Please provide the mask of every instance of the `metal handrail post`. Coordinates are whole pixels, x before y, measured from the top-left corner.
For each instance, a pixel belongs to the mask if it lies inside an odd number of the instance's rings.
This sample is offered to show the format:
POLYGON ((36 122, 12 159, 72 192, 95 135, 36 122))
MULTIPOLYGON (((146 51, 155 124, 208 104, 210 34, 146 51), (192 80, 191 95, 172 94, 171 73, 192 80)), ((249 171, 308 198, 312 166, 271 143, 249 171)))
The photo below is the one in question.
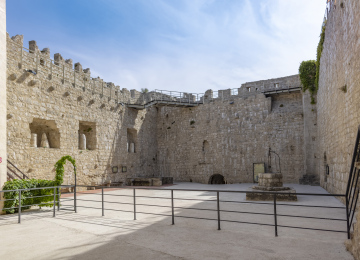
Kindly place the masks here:
POLYGON ((349 240, 350 238, 350 229, 349 218, 350 214, 348 206, 349 206, 349 203, 347 195, 346 198, 346 211, 347 227, 347 235, 349 240))
POLYGON ((102 216, 104 216, 104 189, 102 186, 102 216))
POLYGON ((18 213, 18 222, 20 225, 21 221, 21 189, 19 192, 19 198, 18 213))
POLYGON ((218 230, 221 230, 220 223, 220 206, 219 195, 219 191, 217 191, 217 212, 218 226, 218 230))
POLYGON ((136 220, 136 196, 135 187, 133 190, 133 197, 134 211, 134 220, 136 220))
POLYGON ((174 222, 174 201, 173 194, 173 190, 171 190, 171 200, 172 214, 172 225, 176 224, 174 222))
POLYGON ((57 203, 57 210, 60 211, 60 190, 61 189, 57 188, 57 198, 58 196, 57 203))
POLYGON ((277 216, 276 201, 276 195, 277 195, 275 192, 274 197, 274 213, 275 229, 275 237, 279 236, 278 235, 277 224, 277 216))
POLYGON ((54 194, 53 199, 54 199, 53 202, 53 217, 55 217, 56 212, 55 214, 56 208, 56 188, 54 188, 53 191, 54 194))
POLYGON ((77 182, 76 173, 75 175, 75 179, 74 194, 74 210, 76 214, 77 212, 77 207, 76 192, 77 182))

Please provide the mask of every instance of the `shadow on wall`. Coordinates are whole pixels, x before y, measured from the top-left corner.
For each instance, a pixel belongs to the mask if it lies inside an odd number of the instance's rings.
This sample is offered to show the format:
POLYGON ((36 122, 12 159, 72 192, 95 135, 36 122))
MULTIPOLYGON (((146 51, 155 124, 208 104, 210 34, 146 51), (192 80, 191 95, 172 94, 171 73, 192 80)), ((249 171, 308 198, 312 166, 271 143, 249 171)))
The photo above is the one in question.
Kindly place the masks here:
POLYGON ((152 177, 156 171, 157 156, 156 155, 157 150, 156 133, 156 120, 154 120, 154 116, 156 117, 157 112, 156 108, 151 108, 147 110, 139 110, 141 111, 126 107, 119 119, 113 139, 108 142, 111 143, 111 153, 107 162, 108 166, 104 173, 104 182, 124 183, 126 178, 139 177, 152 177), (112 171, 115 165, 120 171, 112 171))

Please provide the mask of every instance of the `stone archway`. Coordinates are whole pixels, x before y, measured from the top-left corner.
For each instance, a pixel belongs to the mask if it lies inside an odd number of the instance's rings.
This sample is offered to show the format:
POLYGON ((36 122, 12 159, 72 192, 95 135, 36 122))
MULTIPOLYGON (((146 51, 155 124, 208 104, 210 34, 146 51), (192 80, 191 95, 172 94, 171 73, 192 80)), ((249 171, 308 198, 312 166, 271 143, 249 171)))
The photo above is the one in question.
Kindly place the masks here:
POLYGON ((209 179, 209 184, 225 184, 225 179, 223 175, 219 174, 216 174, 212 175, 209 179))

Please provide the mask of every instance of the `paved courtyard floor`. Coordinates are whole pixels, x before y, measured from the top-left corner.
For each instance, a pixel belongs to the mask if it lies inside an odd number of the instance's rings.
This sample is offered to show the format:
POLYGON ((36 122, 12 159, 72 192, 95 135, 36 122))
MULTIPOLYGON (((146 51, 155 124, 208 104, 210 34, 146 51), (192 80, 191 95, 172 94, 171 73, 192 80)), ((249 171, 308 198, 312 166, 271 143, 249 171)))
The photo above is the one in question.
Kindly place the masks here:
MULTIPOLYGON (((228 222, 221 222, 221 230, 217 230, 217 212, 204 209, 216 209, 216 193, 202 190, 247 190, 252 184, 208 185, 193 183, 176 183, 176 185, 165 187, 160 190, 142 189, 136 190, 137 220, 134 220, 132 190, 126 189, 105 190, 105 216, 101 217, 101 195, 100 190, 87 194, 78 195, 78 214, 68 210, 56 211, 56 217, 52 218, 52 211, 48 209, 30 210, 22 215, 22 224, 17 224, 17 214, 0 216, 0 259, 62 259, 86 260, 95 259, 209 259, 326 259, 354 259, 345 248, 346 233, 339 233, 278 227, 279 237, 274 237, 274 227, 228 222), (169 199, 171 193, 169 189, 196 189, 200 191, 174 191, 175 205, 175 225, 171 225, 171 203, 169 199), (190 217, 215 219, 208 220, 185 218, 190 217), (139 204, 159 205, 164 207, 145 206, 139 204), (138 212, 153 213, 160 215, 143 214, 138 212), (189 199, 212 200, 207 202, 189 199), (142 196, 161 197, 159 198, 146 198, 142 196), (190 209, 197 207, 205 210, 190 209), (113 195, 130 195, 128 197, 113 195), (116 204, 120 202, 128 204, 116 204), (123 212, 114 210, 130 211, 123 212), (100 209, 87 208, 95 207, 100 209)), ((263 213, 270 213, 266 215, 226 212, 221 212, 221 219, 226 220, 274 224, 273 204, 220 203, 221 210, 263 213)), ((310 207, 298 207, 278 205, 276 213, 284 215, 297 215, 313 217, 345 219, 345 209, 330 209, 310 207)), ((307 218, 279 217, 278 224, 284 226, 293 226, 346 231, 346 222, 341 221, 318 220, 307 218)), ((298 196, 298 201, 290 204, 314 206, 321 205, 341 207, 342 203, 333 197, 298 196)), ((298 192, 313 193, 327 193, 323 188, 303 185, 288 184, 298 192)), ((239 202, 245 202, 245 194, 229 193, 220 193, 220 200, 239 202)), ((62 208, 70 209, 73 204, 70 196, 63 196, 62 201, 62 208)), ((283 205, 288 202, 278 202, 283 205)))

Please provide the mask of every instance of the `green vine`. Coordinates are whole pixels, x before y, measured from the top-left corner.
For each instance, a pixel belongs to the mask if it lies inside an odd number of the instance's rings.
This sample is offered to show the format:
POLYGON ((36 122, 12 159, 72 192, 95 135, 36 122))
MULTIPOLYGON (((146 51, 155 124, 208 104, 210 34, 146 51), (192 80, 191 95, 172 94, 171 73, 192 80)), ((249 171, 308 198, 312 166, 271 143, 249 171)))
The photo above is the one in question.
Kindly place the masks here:
POLYGON ((326 23, 324 23, 323 27, 322 25, 322 30, 320 36, 320 40, 317 48, 317 52, 316 69, 316 75, 315 84, 316 92, 317 92, 319 87, 319 83, 320 65, 320 59, 322 54, 323 48, 323 44, 325 39, 325 35, 326 23))
POLYGON ((312 60, 307 61, 303 61, 300 65, 299 69, 300 79, 303 86, 303 91, 306 91, 308 89, 311 94, 311 104, 316 104, 314 96, 316 95, 319 88, 319 83, 320 65, 320 61, 323 49, 324 39, 325 41, 325 36, 326 22, 325 22, 322 27, 321 33, 320 36, 320 40, 317 47, 317 57, 316 61, 312 60))
POLYGON ((74 160, 71 156, 67 155, 68 156, 64 156, 54 165, 55 167, 56 173, 55 180, 54 180, 56 185, 60 185, 63 183, 64 169, 64 164, 66 163, 66 159, 67 160, 72 163, 72 164, 74 167, 74 173, 76 176, 76 167, 75 158, 74 160))
POLYGON ((303 61, 300 65, 299 70, 299 74, 301 82, 303 87, 303 91, 309 90, 311 94, 311 103, 314 104, 315 100, 314 95, 316 95, 316 90, 315 83, 316 73, 317 69, 315 60, 310 60, 306 61, 303 61))
MULTIPOLYGON (((70 156, 63 156, 55 165, 56 175, 54 180, 32 179, 17 179, 5 182, 2 190, 15 190, 22 189, 39 188, 59 186, 63 183, 64 169, 64 165, 68 159, 74 166, 74 172, 76 175, 76 167, 75 160, 70 156)), ((31 208, 29 206, 24 206, 27 205, 37 204, 41 207, 52 207, 54 198, 54 188, 46 189, 32 190, 22 191, 21 200, 22 210, 31 208)), ((4 197, 6 201, 4 203, 4 207, 3 211, 7 213, 14 213, 18 211, 19 201, 19 191, 11 191, 9 192, 4 192, 4 197)), ((57 201, 61 193, 60 192, 55 196, 57 201)))

